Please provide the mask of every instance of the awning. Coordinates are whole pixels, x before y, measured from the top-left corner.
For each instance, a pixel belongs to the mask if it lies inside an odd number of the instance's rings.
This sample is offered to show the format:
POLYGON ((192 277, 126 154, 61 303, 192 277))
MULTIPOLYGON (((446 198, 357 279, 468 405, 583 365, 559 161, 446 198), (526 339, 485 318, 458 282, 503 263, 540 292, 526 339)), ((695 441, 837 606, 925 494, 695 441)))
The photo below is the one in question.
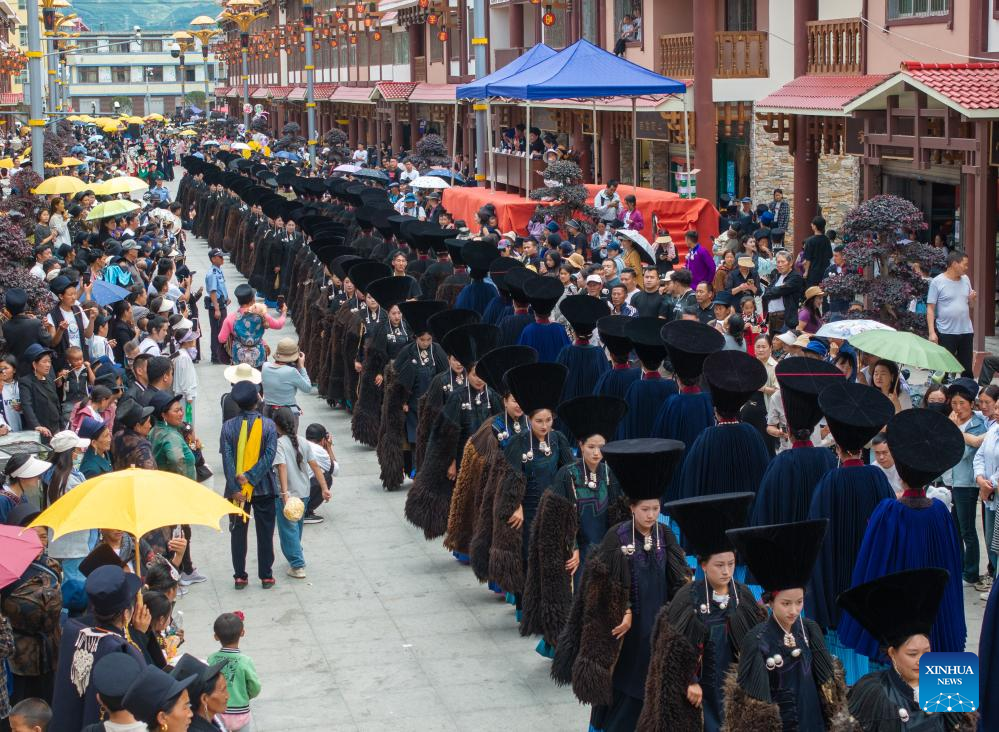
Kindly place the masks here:
POLYGON ((769 113, 767 112, 813 116, 846 116, 845 106, 889 78, 887 75, 835 75, 833 76, 801 76, 789 82, 754 105, 754 112, 769 113))
POLYGON ((456 93, 457 85, 451 84, 439 84, 419 83, 410 95, 408 101, 411 103, 420 103, 439 104, 443 103, 452 104, 456 101, 456 93))
POLYGON ((267 99, 269 95, 267 87, 258 87, 254 89, 252 87, 249 95, 251 99, 267 99))
POLYGON ((489 96, 487 90, 489 85, 509 78, 523 70, 554 56, 557 52, 544 44, 537 44, 517 58, 499 69, 486 76, 460 86, 456 93, 462 98, 481 99, 489 96))
MULTIPOLYGON (((684 112, 683 98, 676 95, 668 96, 646 96, 634 98, 634 107, 636 111, 645 112, 684 112)), ((589 110, 593 109, 594 99, 555 99, 533 103, 532 106, 551 108, 567 108, 589 110)), ((597 101, 598 111, 617 112, 632 112, 632 97, 615 96, 597 101)), ((688 91, 692 85, 688 83, 688 91)))
POLYGON ((275 100, 282 100, 287 98, 288 94, 295 88, 291 86, 270 86, 272 87, 267 87, 270 97, 275 100))
POLYGON ((336 83, 314 83, 314 101, 322 101, 329 100, 340 86, 336 83))
POLYGON ((2 92, 0 95, 0 106, 15 106, 21 104, 23 101, 24 95, 20 92, 2 92))
POLYGON ((369 104, 372 103, 370 97, 371 89, 367 87, 357 87, 337 86, 332 95, 325 98, 333 102, 360 103, 369 104))
POLYGON ((384 12, 379 23, 380 27, 385 28, 395 25, 397 21, 398 11, 392 11, 384 12))
POLYGON ((375 84, 374 88, 370 90, 369 99, 376 102, 380 99, 387 101, 406 101, 419 84, 415 82, 405 82, 383 81, 375 84))
POLYGON ((905 61, 899 74, 884 78, 881 82, 850 101, 845 107, 847 113, 864 109, 884 109, 884 97, 904 91, 906 87, 923 92, 930 98, 970 119, 980 118, 991 119, 999 118, 999 63, 949 63, 937 64, 905 61))
POLYGON ((285 98, 288 101, 305 101, 307 95, 305 86, 295 86, 290 91, 285 98))
POLYGON ((219 87, 215 88, 213 94, 217 97, 224 97, 229 95, 230 87, 226 86, 224 87, 219 87))

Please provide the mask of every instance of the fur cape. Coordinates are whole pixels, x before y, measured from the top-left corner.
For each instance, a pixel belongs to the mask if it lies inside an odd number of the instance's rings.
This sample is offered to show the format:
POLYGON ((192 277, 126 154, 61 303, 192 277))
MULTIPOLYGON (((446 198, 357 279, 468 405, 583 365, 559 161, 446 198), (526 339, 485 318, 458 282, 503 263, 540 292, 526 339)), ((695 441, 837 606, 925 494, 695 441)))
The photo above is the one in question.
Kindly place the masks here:
MULTIPOLYGON (((762 623, 746 633, 740 652, 740 662, 727 676, 724 686, 725 719, 722 732, 743 732, 748 729, 757 732, 783 732, 779 704, 771 698, 767 671, 758 648, 760 633, 764 631, 762 623)), ((804 623, 812 651, 812 672, 818 685, 818 692, 827 729, 837 732, 854 732, 860 729, 847 710, 846 687, 842 665, 827 650, 821 628, 813 620, 805 619, 804 623)))
MULTIPOLYGON (((899 716, 899 710, 891 703, 882 686, 882 677, 885 672, 874 672, 864 676, 851 688, 848 696, 849 710, 854 719, 858 722, 860 729, 881 732, 906 732, 899 716)), ((978 727, 978 714, 974 712, 962 713, 944 712, 935 715, 943 718, 943 729, 947 732, 974 732, 978 727)))
POLYGON ((364 342, 364 353, 358 357, 363 365, 359 379, 358 396, 353 412, 351 423, 353 437, 358 442, 372 448, 377 447, 381 426, 381 417, 384 380, 381 386, 375 385, 376 377, 382 374, 390 360, 387 352, 386 331, 384 325, 379 323, 371 327, 364 342))
POLYGON ((460 427, 458 423, 451 419, 446 410, 441 410, 430 433, 423 462, 407 495, 405 507, 405 517, 413 524, 423 530, 426 540, 433 540, 444 535, 446 531, 454 481, 448 479, 447 471, 457 452, 460 427))
POLYGON ((491 581, 510 593, 521 593, 524 587, 525 575, 522 556, 523 542, 522 530, 509 527, 507 521, 522 503, 526 490, 526 477, 519 465, 514 466, 505 454, 501 459, 496 460, 483 489, 478 519, 474 528, 470 550, 471 564, 476 575, 482 581, 491 581))
POLYGON ((484 492, 484 484, 488 477, 493 461, 503 458, 496 435, 492 427, 493 420, 489 419, 469 438, 464 448, 461 466, 452 494, 444 545, 450 550, 470 555, 472 539, 484 492))
POLYGON ((352 313, 344 328, 340 354, 344 371, 344 399, 348 403, 351 413, 356 408, 360 374, 355 370, 354 363, 361 355, 359 351, 361 345, 363 320, 360 314, 352 313))
POLYGON ((404 448, 407 442, 406 425, 406 413, 402 409, 409 402, 410 391, 406 384, 398 378, 398 372, 395 363, 390 363, 386 366, 383 384, 383 398, 381 408, 381 427, 382 431, 377 443, 376 452, 380 469, 380 477, 383 487, 387 491, 398 489, 404 481, 403 473, 405 469, 403 456, 404 448))
MULTIPOLYGON (((653 649, 645 686, 645 700, 638 727, 639 732, 700 732, 703 724, 702 711, 687 702, 687 689, 701 662, 704 641, 709 632, 701 620, 697 609, 703 595, 703 583, 695 583, 681 589, 667 607, 658 614, 652 640, 653 649)), ((756 601, 749 588, 741 584, 735 584, 739 606, 730 617, 729 630, 736 655, 747 632, 766 618, 766 612, 756 601)))
POLYGON ((449 381, 450 366, 443 371, 433 378, 426 392, 418 401, 418 417, 414 455, 414 465, 418 474, 422 466, 429 440, 430 433, 451 391, 445 391, 444 387, 449 381))
POLYGON ((239 227, 242 221, 244 212, 241 209, 241 204, 237 201, 234 206, 230 209, 223 232, 222 245, 222 249, 227 252, 232 250, 239 227))

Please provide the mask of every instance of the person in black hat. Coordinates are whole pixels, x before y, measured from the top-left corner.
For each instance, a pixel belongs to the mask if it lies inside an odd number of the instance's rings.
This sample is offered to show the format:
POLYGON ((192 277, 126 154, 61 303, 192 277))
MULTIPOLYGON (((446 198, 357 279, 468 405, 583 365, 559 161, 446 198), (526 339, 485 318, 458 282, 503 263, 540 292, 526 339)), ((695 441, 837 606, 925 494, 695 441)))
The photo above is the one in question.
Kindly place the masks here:
POLYGON ((611 368, 600 376, 594 386, 593 394, 602 396, 625 397, 630 386, 641 378, 642 370, 636 367, 632 367, 629 361, 633 346, 626 332, 626 326, 632 319, 626 316, 608 315, 597 321, 597 334, 610 357, 611 368))
MULTIPOLYGON (((468 439, 452 496, 448 519, 448 527, 444 542, 445 547, 459 554, 469 556, 471 540, 477 523, 482 518, 479 514, 483 484, 497 461, 505 460, 501 452, 514 436, 526 431, 529 427, 527 418, 511 392, 505 378, 505 373, 516 366, 537 363, 537 353, 527 346, 501 346, 486 353, 476 364, 476 373, 502 400, 503 409, 488 420, 468 439)), ((488 581, 488 567, 472 563, 472 567, 481 581, 488 581)))
POLYGON ((829 385, 844 381, 843 373, 829 362, 801 357, 788 357, 779 362, 776 368, 776 377, 781 389, 774 395, 782 399, 789 431, 793 434, 792 449, 780 452, 769 464, 760 484, 750 521, 751 526, 800 521, 807 517, 815 488, 824 475, 837 466, 835 454, 825 447, 811 445, 811 434, 823 415, 818 405, 818 394, 829 385))
POLYGON ((195 680, 188 688, 191 709, 193 716, 189 732, 226 732, 226 727, 217 716, 225 712, 229 697, 226 679, 222 672, 227 662, 223 660, 209 665, 189 654, 184 654, 170 673, 174 679, 183 680, 193 676, 195 680))
POLYGON ((64 627, 58 655, 58 661, 53 696, 53 730, 77 730, 100 720, 100 711, 92 676, 93 667, 105 656, 114 653, 126 653, 142 664, 143 657, 139 649, 128 639, 125 630, 130 622, 143 631, 149 625, 149 615, 141 610, 136 613, 136 599, 142 583, 137 575, 125 572, 120 566, 107 565, 96 568, 86 579, 85 588, 94 624, 88 625, 71 618, 64 627))
POLYGON ((651 658, 652 636, 658 613, 688 582, 689 572, 684 553, 671 530, 659 522, 660 498, 682 454, 682 442, 647 438, 607 443, 602 450, 603 458, 617 477, 631 509, 631 519, 611 527, 598 547, 590 551, 580 590, 575 594, 569 618, 558 638, 551 675, 559 684, 571 684, 578 701, 594 705, 590 720, 591 727, 609 732, 622 732, 636 729, 645 696, 646 678, 651 658))
POLYGON ((429 324, 429 317, 446 310, 446 303, 430 300, 415 300, 400 302, 398 306, 411 339, 386 367, 384 376, 380 434, 376 448, 382 484, 385 490, 393 490, 401 486, 403 481, 413 470, 413 447, 416 441, 420 402, 435 377, 448 369, 448 358, 440 344, 434 341, 429 324))
POLYGON ((35 344, 47 349, 51 342, 51 337, 40 319, 26 312, 28 304, 26 291, 21 288, 11 287, 4 292, 4 309, 9 313, 9 317, 3 324, 3 333, 6 351, 17 359, 17 376, 22 377, 31 373, 31 361, 22 357, 28 347, 35 344))
POLYGON ((658 414, 667 399, 679 392, 675 382, 663 378, 659 370, 666 355, 666 348, 660 335, 662 320, 654 317, 627 317, 624 332, 632 344, 641 366, 641 377, 629 386, 624 397, 628 405, 628 413, 618 430, 618 439, 630 439, 651 437, 658 414))
POLYGON ((82 732, 107 732, 111 728, 116 732, 146 732, 146 725, 136 720, 132 713, 124 708, 123 700, 132 684, 142 671, 143 665, 132 656, 124 653, 109 653, 93 666, 92 677, 97 701, 100 707, 102 717, 106 716, 106 721, 97 722, 84 728, 82 732), (110 723, 115 726, 109 728, 105 723, 110 723))
MULTIPOLYGON (((926 496, 926 485, 962 459, 965 443, 959 428, 946 416, 927 409, 909 409, 896 414, 887 424, 886 437, 904 488, 903 497, 882 500, 870 515, 852 574, 852 586, 871 581, 890 573, 911 569, 934 567, 947 570, 950 574, 939 611, 930 633, 931 646, 935 652, 959 652, 964 650, 967 634, 961 574, 962 567, 960 542, 952 516, 944 504, 926 496)), ((880 659, 878 641, 850 616, 842 616, 839 623, 838 633, 841 644, 873 659, 880 659)))
MULTIPOLYGON (((870 516, 880 502, 895 495, 882 470, 875 465, 865 465, 862 459, 863 449, 893 416, 894 410, 889 400, 875 388, 838 379, 820 391, 817 402, 835 439, 839 466, 826 472, 814 486, 807 519, 829 519, 834 532, 822 545, 816 565, 808 605, 808 614, 827 632, 826 641, 832 652, 843 660, 848 684, 852 684, 869 669, 866 660, 853 654, 849 648, 842 648, 835 632, 841 618, 835 598, 850 586, 854 567, 870 516)), ((794 403, 785 400, 785 405, 795 411, 794 403)))
POLYGON ((499 461, 490 474, 482 495, 482 505, 494 506, 492 524, 477 526, 471 543, 473 563, 488 555, 488 579, 516 596, 517 622, 521 620, 521 597, 525 584, 525 575, 531 529, 542 494, 552 485, 557 471, 574 460, 569 442, 563 434, 553 429, 554 414, 566 375, 565 369, 562 365, 539 362, 509 368, 505 376, 510 391, 528 420, 528 429, 512 436, 504 451, 505 460, 499 461))
POLYGON ((526 267, 522 266, 509 269, 504 277, 504 283, 510 294, 512 305, 512 311, 499 319, 497 323, 501 333, 499 345, 518 345, 521 334, 528 325, 534 323, 534 316, 529 312, 530 302, 525 290, 526 284, 541 277, 526 267))
POLYGON ((328 373, 324 391, 327 403, 334 408, 345 406, 346 372, 353 368, 353 361, 347 362, 344 357, 344 334, 356 315, 366 308, 363 295, 359 294, 348 272, 353 265, 364 260, 352 255, 343 255, 333 260, 333 276, 342 282, 344 300, 327 320, 324 331, 328 331, 328 346, 324 349, 328 359, 328 366, 324 371, 328 373))
POLYGON ((687 449, 679 479, 673 482, 679 492, 670 499, 685 498, 722 492, 755 492, 769 461, 769 454, 761 436, 753 426, 740 421, 740 410, 744 403, 766 383, 767 373, 762 364, 747 353, 738 351, 720 351, 710 355, 704 360, 703 375, 711 393, 717 424, 703 431, 687 449))
POLYGON ((283 254, 282 242, 284 231, 285 202, 276 197, 263 203, 262 210, 268 222, 258 234, 259 238, 253 249, 252 271, 248 279, 249 285, 261 293, 265 300, 273 302, 276 307, 276 287, 280 280, 280 264, 283 254))
POLYGON ((825 730, 845 707, 846 691, 841 669, 826 648, 820 628, 815 622, 802 616, 803 599, 817 554, 828 527, 828 520, 817 520, 728 530, 727 536, 764 590, 763 601, 771 609, 770 617, 749 631, 742 642, 737 673, 725 679, 725 728, 736 730, 792 729, 805 730, 825 730))
POLYGON ((465 442, 486 420, 502 409, 501 400, 474 371, 478 360, 496 345, 499 329, 476 323, 460 326, 448 332, 443 339, 444 348, 461 364, 467 377, 464 388, 456 388, 450 394, 428 436, 425 457, 407 497, 404 513, 410 522, 423 529, 426 538, 431 541, 445 534, 454 483, 460 470, 465 442))
POLYGON ((599 544, 611 526, 627 518, 628 512, 619 483, 602 457, 601 449, 612 439, 628 407, 622 399, 587 395, 562 402, 557 409, 559 418, 578 447, 581 457, 560 469, 539 502, 529 547, 521 629, 522 635, 539 634, 543 637, 536 650, 544 656, 551 656, 571 606, 573 588, 578 588, 590 548, 599 544))
POLYGON ((667 610, 659 615, 654 637, 646 700, 639 725, 643 729, 661 729, 668 719, 668 730, 698 730, 720 732, 724 719, 723 700, 725 679, 732 664, 738 661, 740 648, 747 632, 766 618, 766 613, 758 603, 749 587, 735 580, 736 559, 734 547, 726 534, 727 529, 745 527, 748 510, 753 500, 753 493, 727 493, 711 496, 686 499, 665 504, 662 509, 681 529, 685 548, 696 556, 703 577, 679 590, 667 610))
POLYGON ((387 313, 367 291, 371 283, 378 279, 391 276, 391 270, 387 265, 377 262, 363 260, 352 265, 348 271, 349 277, 356 289, 358 299, 364 304, 346 320, 340 345, 340 354, 345 365, 344 372, 344 404, 348 412, 352 413, 357 399, 359 379, 363 366, 360 360, 366 333, 377 324, 387 320, 387 313))
POLYGON ((461 249, 462 260, 469 268, 469 275, 470 281, 463 287, 455 301, 455 307, 467 308, 473 310, 482 315, 489 304, 498 294, 497 288, 492 284, 484 281, 488 273, 490 265, 500 256, 497 247, 492 242, 469 240, 461 249))
POLYGON ((604 373, 610 370, 610 364, 602 348, 591 343, 593 334, 599 319, 608 316, 609 312, 606 302, 586 295, 568 295, 562 299, 559 307, 562 315, 572 328, 574 339, 573 343, 563 348, 555 361, 567 367, 568 375, 561 397, 563 402, 576 397, 593 394, 596 384, 604 373))
POLYGON ((845 613, 856 619, 882 645, 891 668, 866 675, 852 687, 848 696, 850 713, 864 732, 888 729, 914 729, 938 732, 961 729, 972 730, 978 728, 978 718, 970 709, 929 714, 920 707, 928 699, 919 699, 920 657, 932 650, 929 636, 937 615, 949 578, 947 571, 939 568, 927 568, 894 573, 846 590, 836 600, 845 613))
POLYGON ((551 312, 565 291, 559 280, 549 277, 535 276, 524 284, 524 292, 533 309, 535 322, 527 324, 518 336, 517 344, 533 347, 538 353, 540 362, 556 363, 561 350, 571 344, 563 326, 550 320, 551 312))
POLYGON ((506 284, 506 274, 513 269, 524 268, 523 264, 511 257, 501 256, 491 262, 489 269, 489 276, 497 290, 498 294, 488 304, 482 315, 482 322, 498 325, 503 317, 513 313, 513 307, 510 292, 506 284))
POLYGON ((358 359, 362 365, 359 381, 357 402, 352 414, 351 429, 354 439, 362 444, 373 448, 377 446, 380 436, 384 371, 387 366, 411 340, 412 336, 403 320, 399 304, 409 299, 413 279, 407 276, 399 277, 391 276, 376 280, 369 285, 368 297, 377 302, 380 311, 385 313, 384 319, 380 319, 370 326, 362 325, 364 331, 358 353, 358 359))
POLYGON ((123 705, 138 720, 146 724, 149 730, 158 730, 162 732, 183 732, 190 729, 193 716, 188 688, 194 684, 198 678, 195 674, 179 681, 161 670, 152 666, 147 666, 140 673, 123 699, 123 705))

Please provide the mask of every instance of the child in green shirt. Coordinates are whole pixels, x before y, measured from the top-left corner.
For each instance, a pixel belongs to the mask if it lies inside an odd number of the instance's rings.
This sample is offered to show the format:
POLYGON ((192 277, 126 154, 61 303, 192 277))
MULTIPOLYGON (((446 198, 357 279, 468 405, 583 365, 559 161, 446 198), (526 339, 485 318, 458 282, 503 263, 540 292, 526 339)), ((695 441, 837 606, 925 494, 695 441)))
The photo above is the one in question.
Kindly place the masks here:
POLYGON ((245 634, 243 614, 238 611, 234 613, 224 613, 217 618, 214 624, 214 633, 222 648, 208 657, 208 665, 224 661, 221 672, 226 680, 229 696, 228 705, 225 714, 220 715, 228 730, 235 732, 249 725, 251 718, 249 702, 260 693, 261 685, 253 661, 239 650, 239 641, 245 634))

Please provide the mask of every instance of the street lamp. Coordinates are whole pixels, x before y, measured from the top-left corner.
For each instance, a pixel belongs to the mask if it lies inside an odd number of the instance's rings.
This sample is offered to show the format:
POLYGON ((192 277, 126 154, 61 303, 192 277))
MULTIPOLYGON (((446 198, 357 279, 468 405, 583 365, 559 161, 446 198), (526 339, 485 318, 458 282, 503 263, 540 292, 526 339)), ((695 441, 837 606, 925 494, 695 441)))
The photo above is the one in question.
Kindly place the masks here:
POLYGON ((153 69, 150 67, 144 67, 145 85, 145 115, 151 114, 151 104, 150 81, 153 74, 153 69))
POLYGON ((204 69, 204 87, 206 111, 206 119, 210 110, 209 97, 209 64, 208 60, 209 52, 209 43, 214 36, 218 35, 220 31, 215 24, 215 20, 207 16, 199 16, 190 22, 191 29, 190 34, 200 42, 204 69))
POLYGON ((256 21, 268 17, 268 13, 258 11, 262 4, 260 0, 230 0, 226 5, 222 13, 217 17, 220 22, 233 22, 240 30, 241 75, 243 83, 243 105, 244 127, 247 133, 249 133, 250 119, 248 59, 249 41, 249 28, 256 21))
POLYGON ((172 35, 174 42, 170 48, 171 57, 179 59, 179 72, 181 76, 182 99, 181 110, 181 116, 184 117, 184 110, 187 105, 186 94, 185 59, 185 53, 193 48, 194 44, 194 39, 192 35, 184 31, 178 31, 172 35))
POLYGON ((44 149, 43 138, 46 119, 43 113, 43 82, 42 60, 44 55, 41 49, 41 25, 40 20, 45 22, 46 28, 51 24, 54 29, 56 7, 68 7, 66 0, 26 0, 26 12, 28 43, 28 64, 30 104, 30 116, 28 122, 31 132, 31 150, 32 170, 40 176, 44 176, 44 149), (38 18, 40 8, 42 12, 42 18, 38 18))

